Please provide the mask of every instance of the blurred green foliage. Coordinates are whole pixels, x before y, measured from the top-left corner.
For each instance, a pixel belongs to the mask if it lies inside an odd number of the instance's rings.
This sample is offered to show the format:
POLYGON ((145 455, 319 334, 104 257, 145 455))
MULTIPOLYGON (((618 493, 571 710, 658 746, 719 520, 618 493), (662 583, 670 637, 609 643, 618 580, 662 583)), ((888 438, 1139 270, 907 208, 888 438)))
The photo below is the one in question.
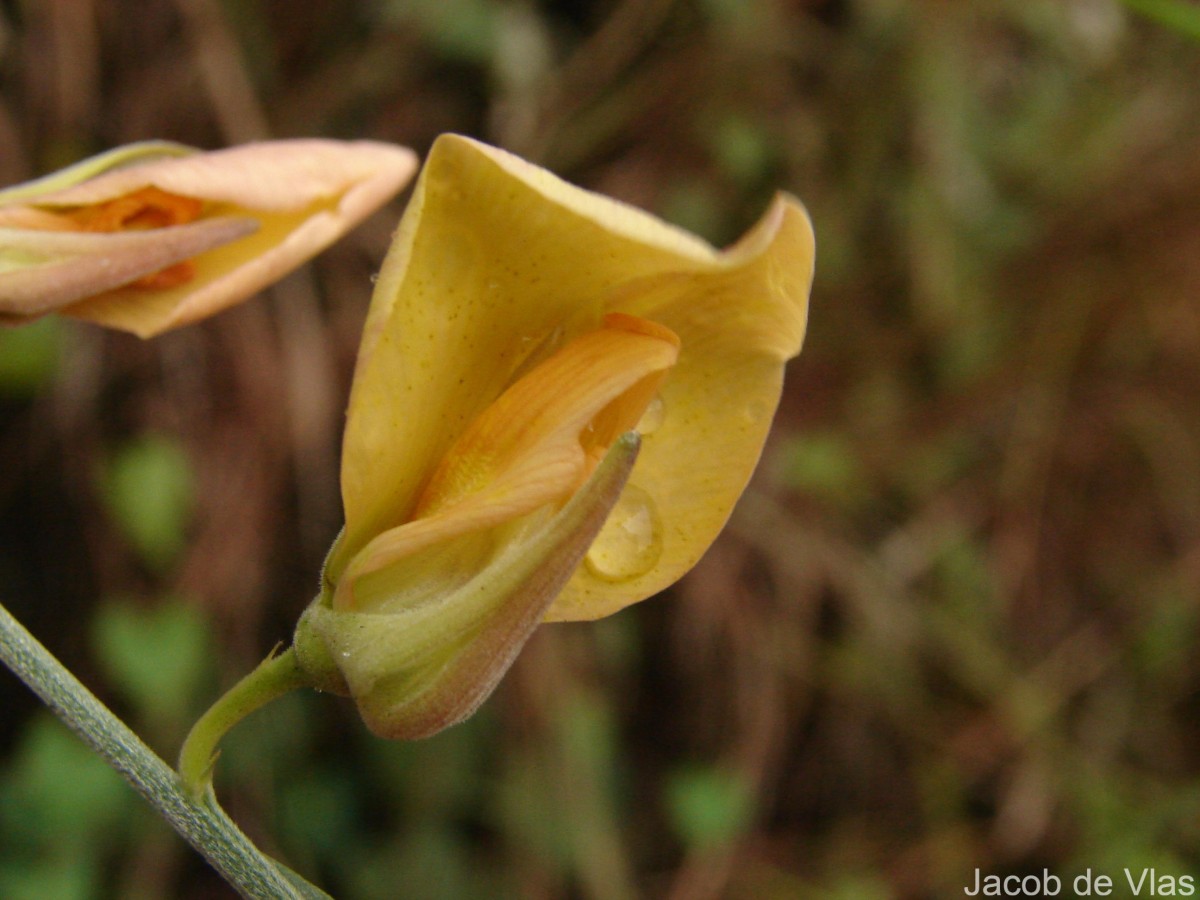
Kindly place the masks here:
POLYGON ((155 734, 177 740, 191 723, 188 717, 195 710, 203 688, 212 685, 212 643, 208 627, 194 607, 178 601, 165 601, 152 606, 139 605, 124 600, 106 603, 97 610, 92 624, 95 653, 109 683, 135 711, 138 719, 155 734))
POLYGON ((108 460, 103 482, 106 502, 119 527, 147 565, 156 570, 163 570, 176 559, 185 544, 187 520, 193 507, 194 493, 192 475, 185 451, 178 443, 160 435, 142 435, 120 445, 108 460))
POLYGON ((486 61, 494 54, 499 20, 508 6, 495 0, 387 0, 379 5, 378 13, 383 22, 394 26, 410 24, 416 26, 439 52, 451 58, 460 58, 471 61, 486 61))
POLYGON ((750 788, 742 777, 713 768, 689 767, 673 773, 665 792, 672 823, 685 845, 691 848, 705 849, 734 841, 751 822, 754 799, 750 788))
POLYGON ((120 777, 47 712, 32 718, 0 781, 0 895, 13 900, 84 900, 97 895, 97 885, 102 882, 104 858, 125 836, 135 800, 120 777))
POLYGON ((61 352, 61 323, 48 317, 20 329, 0 330, 0 394, 15 396, 32 394, 40 387, 51 380, 58 368, 61 352))
POLYGON ((1194 39, 1200 40, 1200 9, 1185 0, 1122 0, 1125 6, 1146 16, 1164 26, 1194 39))

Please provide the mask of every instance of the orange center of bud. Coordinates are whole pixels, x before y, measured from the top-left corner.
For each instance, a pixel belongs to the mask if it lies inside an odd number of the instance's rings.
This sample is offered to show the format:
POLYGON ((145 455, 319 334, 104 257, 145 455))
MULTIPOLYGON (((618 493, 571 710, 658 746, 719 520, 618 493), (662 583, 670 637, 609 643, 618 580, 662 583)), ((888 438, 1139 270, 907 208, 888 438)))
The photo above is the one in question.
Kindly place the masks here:
MULTIPOLYGON (((154 229, 189 223, 199 218, 204 206, 201 200, 170 193, 152 186, 105 202, 79 208, 66 214, 80 231, 98 233, 154 229)), ((190 281, 195 275, 195 263, 189 259, 137 279, 131 286, 147 289, 167 289, 190 281)))

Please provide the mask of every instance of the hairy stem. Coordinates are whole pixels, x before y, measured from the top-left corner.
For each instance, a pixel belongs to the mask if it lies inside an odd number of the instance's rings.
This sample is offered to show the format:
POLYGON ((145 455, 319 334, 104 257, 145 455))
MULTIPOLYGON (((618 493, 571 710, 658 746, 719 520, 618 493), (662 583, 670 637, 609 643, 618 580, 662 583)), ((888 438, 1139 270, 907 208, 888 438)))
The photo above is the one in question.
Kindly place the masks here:
POLYGON ((265 856, 232 822, 208 792, 196 800, 184 788, 180 777, 80 682, 0 604, 0 660, 24 681, 69 727, 129 781, 164 818, 244 897, 265 900, 280 898, 328 898, 327 894, 265 856))
POLYGON ((211 773, 218 754, 217 745, 228 731, 249 714, 290 691, 308 685, 309 680, 298 665, 294 651, 289 649, 281 654, 268 657, 215 702, 193 726, 184 743, 179 760, 179 772, 185 789, 195 799, 202 797, 211 785, 211 773))

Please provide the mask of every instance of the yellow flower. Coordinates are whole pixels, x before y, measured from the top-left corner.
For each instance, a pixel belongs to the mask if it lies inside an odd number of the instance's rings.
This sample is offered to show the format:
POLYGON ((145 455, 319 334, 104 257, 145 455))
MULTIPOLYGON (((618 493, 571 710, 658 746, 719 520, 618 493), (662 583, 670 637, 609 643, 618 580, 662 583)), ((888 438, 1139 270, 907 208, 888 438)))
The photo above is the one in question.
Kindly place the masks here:
POLYGON ((251 296, 330 244, 397 193, 416 171, 416 159, 410 150, 380 143, 310 139, 264 142, 205 153, 159 141, 115 149, 47 177, 0 191, 0 323, 19 324, 55 311, 148 337, 210 315, 251 296))
POLYGON ((323 590, 300 621, 295 647, 299 663, 319 687, 351 694, 373 730, 390 737, 421 737, 464 718, 488 695, 538 621, 597 619, 662 590, 692 567, 722 527, 756 464, 779 397, 785 364, 802 346, 813 265, 813 238, 809 220, 797 201, 781 194, 761 221, 733 247, 722 252, 631 207, 568 185, 540 168, 466 138, 448 134, 435 143, 375 288, 355 374, 343 447, 342 488, 346 526, 327 559, 323 590))

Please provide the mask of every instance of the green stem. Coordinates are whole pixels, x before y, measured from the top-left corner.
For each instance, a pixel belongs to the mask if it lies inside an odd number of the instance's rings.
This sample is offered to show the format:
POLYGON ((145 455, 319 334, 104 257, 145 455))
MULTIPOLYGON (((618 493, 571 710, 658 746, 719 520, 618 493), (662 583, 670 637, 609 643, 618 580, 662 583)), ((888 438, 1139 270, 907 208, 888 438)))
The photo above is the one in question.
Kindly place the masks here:
POLYGON ((209 793, 198 800, 189 795, 176 773, 81 683, 0 604, 0 660, 24 681, 67 725, 131 783, 162 816, 245 898, 271 900, 275 898, 329 898, 325 893, 264 855, 232 822, 209 793))
POLYGON ((292 690, 307 686, 310 681, 298 665, 294 651, 290 648, 281 654, 270 656, 244 677, 215 702, 193 726, 184 743, 179 760, 179 772, 184 786, 194 799, 199 799, 210 787, 212 770, 218 754, 217 747, 223 736, 236 724, 252 712, 292 690))

